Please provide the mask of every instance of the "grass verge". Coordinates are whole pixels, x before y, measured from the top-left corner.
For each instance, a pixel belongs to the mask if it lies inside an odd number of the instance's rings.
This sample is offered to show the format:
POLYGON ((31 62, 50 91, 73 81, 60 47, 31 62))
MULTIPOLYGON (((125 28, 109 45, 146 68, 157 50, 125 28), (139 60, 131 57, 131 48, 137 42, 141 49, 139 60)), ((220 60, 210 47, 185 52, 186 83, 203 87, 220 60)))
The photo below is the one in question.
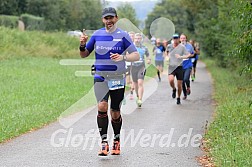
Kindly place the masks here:
MULTIPOLYGON (((94 83, 92 77, 87 77, 83 78, 74 76, 76 71, 90 71, 90 67, 77 65, 75 66, 64 66, 60 65, 60 60, 67 58, 80 59, 78 48, 79 42, 77 38, 67 36, 66 33, 61 32, 49 33, 45 33, 34 31, 28 31, 22 32, 15 29, 11 29, 0 27, 0 34, 1 38, 0 49, 1 49, 0 56, 0 79, 0 142, 4 141, 34 129, 39 128, 49 123, 54 121, 67 109, 88 93, 94 83)), ((85 106, 91 105, 90 100, 85 103, 85 106)), ((69 111, 72 112, 78 112, 78 108, 73 108, 77 111, 69 111)), ((76 107, 84 107, 79 105, 76 107)))
POLYGON ((19 135, 35 128, 35 129, 56 120, 60 114, 86 94, 91 88, 93 81, 91 77, 80 78, 75 76, 74 74, 76 70, 81 69, 80 67, 71 67, 61 66, 58 59, 41 57, 43 58, 35 57, 26 57, 18 59, 9 59, 0 62, 1 67, 0 94, 0 113, 1 117, 0 121, 1 127, 1 135, 0 142, 19 135))
POLYGON ((208 130, 205 136, 207 146, 209 150, 210 157, 212 157, 213 161, 216 166, 227 167, 233 166, 238 167, 252 166, 252 104, 252 83, 251 85, 252 80, 246 76, 241 76, 235 71, 228 69, 224 69, 216 66, 216 63, 212 60, 203 60, 207 65, 208 70, 210 71, 214 80, 214 85, 215 91, 214 98, 217 103, 217 105, 214 117, 214 121, 210 125, 208 130))

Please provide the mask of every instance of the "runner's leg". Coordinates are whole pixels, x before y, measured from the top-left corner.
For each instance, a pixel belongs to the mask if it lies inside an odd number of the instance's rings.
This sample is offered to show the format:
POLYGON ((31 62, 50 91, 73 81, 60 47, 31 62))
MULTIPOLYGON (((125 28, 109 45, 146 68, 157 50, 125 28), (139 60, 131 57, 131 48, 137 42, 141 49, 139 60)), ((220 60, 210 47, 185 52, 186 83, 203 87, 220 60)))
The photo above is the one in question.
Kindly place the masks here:
POLYGON ((186 95, 190 95, 191 92, 190 87, 190 78, 191 68, 189 68, 185 70, 184 77, 184 81, 186 85, 186 95))
POLYGON ((171 87, 173 90, 176 89, 174 81, 174 76, 175 75, 171 74, 169 76, 168 74, 168 79, 171 87))
POLYGON ((142 79, 138 79, 138 92, 139 100, 142 100, 144 89, 143 84, 144 80, 142 79))
POLYGON ((103 141, 107 140, 107 136, 108 122, 108 117, 107 113, 108 109, 108 102, 109 92, 107 84, 107 82, 100 80, 102 79, 96 79, 95 77, 94 82, 94 88, 95 94, 98 104, 98 108, 97 123, 99 130, 102 141, 103 141))
POLYGON ((119 141, 120 139, 120 132, 122 124, 122 120, 120 112, 121 103, 124 97, 124 94, 125 88, 121 89, 113 90, 110 90, 111 103, 111 107, 110 111, 112 120, 111 121, 114 132, 114 140, 119 141))

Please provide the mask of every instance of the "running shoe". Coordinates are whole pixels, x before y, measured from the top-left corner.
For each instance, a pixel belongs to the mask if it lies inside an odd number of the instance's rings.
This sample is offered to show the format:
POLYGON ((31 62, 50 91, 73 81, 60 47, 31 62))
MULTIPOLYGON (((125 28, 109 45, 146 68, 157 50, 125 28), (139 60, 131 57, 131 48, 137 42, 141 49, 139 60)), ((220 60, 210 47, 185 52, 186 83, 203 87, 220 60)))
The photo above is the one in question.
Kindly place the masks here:
POLYGON ((187 96, 185 96, 184 95, 183 100, 186 100, 187 98, 187 96))
POLYGON ((188 96, 189 94, 190 96, 191 91, 189 86, 186 91, 188 96))
POLYGON ((192 82, 194 82, 195 78, 195 76, 193 74, 191 77, 192 82))
POLYGON ((101 149, 98 153, 99 156, 107 156, 109 153, 109 146, 107 142, 105 141, 104 140, 101 144, 101 149))
POLYGON ((180 98, 177 98, 177 102, 178 106, 180 103, 181 105, 180 98))
POLYGON ((138 107, 141 107, 142 105, 142 100, 138 99, 137 102, 138 107))
POLYGON ((114 141, 113 146, 111 151, 111 155, 120 155, 120 142, 118 141, 114 141))
POLYGON ((176 89, 174 89, 172 93, 172 98, 176 98, 176 89))

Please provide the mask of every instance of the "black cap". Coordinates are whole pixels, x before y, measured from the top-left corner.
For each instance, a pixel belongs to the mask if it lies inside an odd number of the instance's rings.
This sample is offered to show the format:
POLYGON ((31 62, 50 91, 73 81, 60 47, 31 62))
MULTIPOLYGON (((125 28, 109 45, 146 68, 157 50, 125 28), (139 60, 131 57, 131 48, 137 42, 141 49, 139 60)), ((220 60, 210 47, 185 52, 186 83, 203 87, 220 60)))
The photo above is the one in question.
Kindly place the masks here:
POLYGON ((174 34, 173 37, 173 39, 178 39, 179 37, 179 35, 178 34, 174 34))
POLYGON ((116 12, 115 8, 111 7, 106 7, 108 8, 104 8, 102 12, 102 16, 103 18, 107 16, 117 16, 117 12, 116 12))

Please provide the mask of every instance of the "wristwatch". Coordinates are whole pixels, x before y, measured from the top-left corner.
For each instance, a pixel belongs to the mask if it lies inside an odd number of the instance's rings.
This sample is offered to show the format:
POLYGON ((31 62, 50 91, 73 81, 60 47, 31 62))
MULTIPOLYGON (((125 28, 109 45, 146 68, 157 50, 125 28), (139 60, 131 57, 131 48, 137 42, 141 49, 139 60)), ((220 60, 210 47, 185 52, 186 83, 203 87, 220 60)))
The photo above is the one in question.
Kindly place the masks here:
POLYGON ((80 45, 79 49, 82 53, 83 52, 86 50, 86 44, 82 45, 80 45))
POLYGON ((123 55, 123 59, 125 62, 127 58, 126 55, 123 55))

